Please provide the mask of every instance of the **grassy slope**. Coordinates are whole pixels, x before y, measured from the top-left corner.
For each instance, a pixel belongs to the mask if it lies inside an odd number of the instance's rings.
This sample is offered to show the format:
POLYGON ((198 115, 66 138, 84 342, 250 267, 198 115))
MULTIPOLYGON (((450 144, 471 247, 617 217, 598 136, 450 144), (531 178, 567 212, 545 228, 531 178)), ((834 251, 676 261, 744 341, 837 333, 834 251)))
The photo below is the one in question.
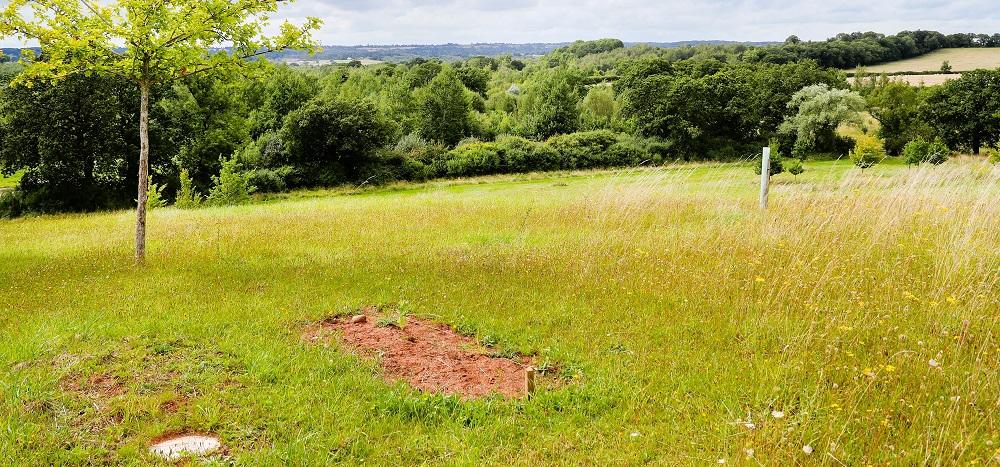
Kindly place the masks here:
POLYGON ((875 73, 916 72, 939 71, 943 62, 948 60, 955 72, 968 71, 978 69, 991 69, 1000 68, 1000 48, 959 48, 955 49, 943 49, 914 58, 867 67, 867 72, 875 73))
POLYGON ((747 448, 762 462, 923 463, 989 462, 998 446, 1000 344, 997 337, 1000 169, 955 160, 934 170, 886 166, 861 173, 841 162, 812 163, 801 177, 776 176, 770 212, 756 211, 756 182, 749 167, 694 168, 430 187, 282 201, 252 206, 192 211, 158 210, 151 215, 150 266, 136 270, 130 263, 131 215, 125 213, 0 221, 0 463, 120 462, 145 455, 146 442, 168 430, 220 433, 232 458, 243 463, 346 463, 693 464, 746 461, 747 448), (361 305, 407 300, 420 312, 511 350, 530 352, 557 364, 571 385, 546 389, 531 401, 460 401, 423 395, 381 381, 373 364, 334 349, 302 344, 301 325, 361 305), (963 319, 971 325, 960 339, 963 319))

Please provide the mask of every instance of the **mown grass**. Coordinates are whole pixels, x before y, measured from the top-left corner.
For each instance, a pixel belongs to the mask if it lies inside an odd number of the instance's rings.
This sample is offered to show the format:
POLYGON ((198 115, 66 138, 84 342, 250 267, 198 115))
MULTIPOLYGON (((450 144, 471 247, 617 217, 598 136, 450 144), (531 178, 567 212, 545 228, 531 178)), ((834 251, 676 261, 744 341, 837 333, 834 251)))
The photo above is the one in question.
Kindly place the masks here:
POLYGON ((19 464, 148 462, 146 443, 165 432, 217 432, 228 449, 222 458, 246 464, 598 464, 814 463, 851 465, 995 462, 1000 449, 1000 340, 997 336, 1000 246, 1000 169, 967 158, 936 167, 881 166, 862 172, 843 162, 808 163, 806 175, 776 177, 769 212, 757 211, 756 180, 748 166, 697 166, 620 172, 514 177, 311 196, 240 207, 152 212, 148 267, 131 265, 131 213, 49 217, 0 222, 0 461, 19 464), (532 353, 557 367, 566 384, 547 388, 529 401, 469 400, 426 395, 381 380, 375 364, 340 350, 302 343, 303 325, 350 308, 404 301, 417 313, 455 326, 505 350, 532 353))
POLYGON ((978 69, 995 69, 1000 67, 1000 49, 994 48, 953 48, 939 50, 914 58, 865 67, 868 72, 873 73, 927 72, 940 70, 944 61, 948 61, 954 72, 970 71, 978 69))
POLYGON ((23 175, 24 174, 19 172, 11 176, 7 177, 0 175, 0 189, 7 189, 16 187, 23 175))

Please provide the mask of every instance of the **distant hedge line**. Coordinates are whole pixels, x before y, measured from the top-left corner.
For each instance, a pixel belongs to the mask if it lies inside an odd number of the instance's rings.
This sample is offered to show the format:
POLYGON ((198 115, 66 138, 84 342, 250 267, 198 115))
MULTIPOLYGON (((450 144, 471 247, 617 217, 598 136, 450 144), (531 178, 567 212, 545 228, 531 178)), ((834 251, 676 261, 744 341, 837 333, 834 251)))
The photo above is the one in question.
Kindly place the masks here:
MULTIPOLYGON (((638 166, 645 163, 661 164, 671 151, 670 145, 658 139, 636 137, 607 130, 599 130, 555 136, 541 143, 517 136, 502 136, 491 142, 468 139, 450 151, 442 145, 425 141, 415 136, 407 137, 393 148, 380 151, 360 167, 361 182, 381 184, 397 181, 423 181, 435 178, 451 178, 487 175, 559 170, 595 169, 638 166)), ((272 170, 259 170, 252 172, 250 182, 259 189, 267 191, 280 191, 287 185, 282 180, 296 175, 291 167, 272 170)))

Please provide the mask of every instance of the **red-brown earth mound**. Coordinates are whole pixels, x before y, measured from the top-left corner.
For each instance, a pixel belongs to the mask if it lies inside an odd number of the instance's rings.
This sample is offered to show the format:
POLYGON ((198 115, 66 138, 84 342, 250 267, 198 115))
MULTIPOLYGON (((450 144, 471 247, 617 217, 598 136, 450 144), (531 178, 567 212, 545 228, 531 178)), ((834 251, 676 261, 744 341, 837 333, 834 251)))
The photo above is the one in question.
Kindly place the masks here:
POLYGON ((472 338, 458 334, 449 327, 412 317, 390 323, 383 320, 380 326, 376 309, 367 308, 362 315, 331 319, 309 327, 304 338, 314 342, 328 339, 338 334, 341 344, 367 356, 377 357, 381 362, 385 378, 392 381, 403 381, 422 391, 455 395, 465 398, 476 398, 496 393, 512 399, 526 396, 526 371, 531 363, 529 359, 518 361, 493 355, 490 350, 472 338))

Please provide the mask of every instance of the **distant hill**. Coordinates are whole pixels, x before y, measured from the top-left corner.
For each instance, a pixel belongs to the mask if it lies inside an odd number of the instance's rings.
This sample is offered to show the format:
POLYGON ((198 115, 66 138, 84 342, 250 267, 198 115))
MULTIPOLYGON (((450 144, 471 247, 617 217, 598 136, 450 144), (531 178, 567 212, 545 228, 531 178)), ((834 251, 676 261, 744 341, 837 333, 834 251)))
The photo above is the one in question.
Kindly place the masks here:
MULTIPOLYGON (((571 42, 559 43, 529 43, 521 44, 499 43, 417 45, 324 46, 323 51, 312 57, 301 52, 293 51, 275 54, 270 58, 280 60, 337 60, 360 59, 399 62, 419 58, 437 58, 447 60, 458 60, 478 56, 487 56, 510 55, 517 57, 530 57, 544 55, 556 49, 568 46, 571 42)), ((626 47, 641 44, 662 48, 671 48, 700 45, 736 44, 741 42, 727 41, 708 41, 654 42, 626 43, 626 47)), ((770 45, 765 42, 747 42, 746 45, 770 45)))
MULTIPOLYGON (((297 51, 281 52, 269 55, 269 59, 282 61, 345 60, 355 59, 400 62, 418 58, 437 58, 445 60, 458 60, 478 56, 511 55, 517 57, 530 57, 544 55, 556 49, 570 45, 571 41, 560 43, 530 43, 520 44, 498 43, 455 44, 422 45, 418 44, 404 45, 373 45, 343 46, 335 45, 323 46, 323 51, 313 56, 297 51)), ((701 45, 744 44, 757 46, 774 44, 769 42, 744 42, 713 40, 699 41, 657 42, 638 42, 626 43, 626 47, 642 44, 662 48, 672 48, 701 45)), ((10 59, 15 60, 20 56, 20 48, 2 48, 4 55, 10 59)))

